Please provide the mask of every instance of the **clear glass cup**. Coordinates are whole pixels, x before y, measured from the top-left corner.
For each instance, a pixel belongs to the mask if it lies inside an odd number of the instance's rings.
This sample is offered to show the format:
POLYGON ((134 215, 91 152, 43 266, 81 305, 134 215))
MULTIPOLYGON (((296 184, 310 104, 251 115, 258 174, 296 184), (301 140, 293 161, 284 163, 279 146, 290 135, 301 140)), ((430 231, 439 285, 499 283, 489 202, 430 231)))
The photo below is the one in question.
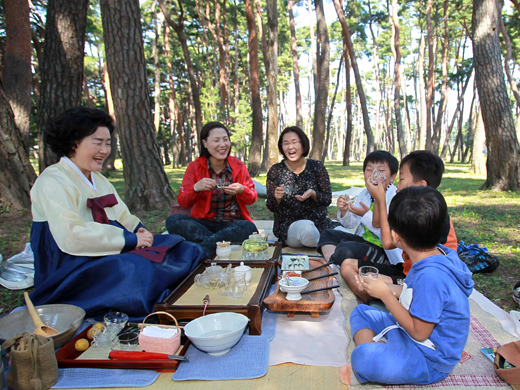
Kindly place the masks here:
POLYGON ((105 328, 105 333, 112 335, 113 340, 117 335, 125 326, 128 321, 128 315, 124 313, 115 311, 116 312, 111 311, 104 316, 105 328))
POLYGON ((239 275, 232 274, 224 281, 219 282, 217 290, 220 295, 225 295, 233 299, 239 299, 243 297, 247 290, 247 285, 245 279, 245 274, 237 274, 239 275))
POLYGON ((91 347, 98 348, 111 348, 113 339, 114 338, 113 334, 105 331, 103 331, 92 337, 94 338, 93 342, 91 343, 91 347))
POLYGON ((139 332, 130 332, 128 333, 124 333, 120 335, 113 341, 112 348, 113 350, 134 351, 139 351, 139 343, 138 338, 139 332))
POLYGON ((363 266, 359 268, 359 276, 361 281, 362 281, 366 278, 378 279, 379 270, 375 267, 371 266, 363 266))

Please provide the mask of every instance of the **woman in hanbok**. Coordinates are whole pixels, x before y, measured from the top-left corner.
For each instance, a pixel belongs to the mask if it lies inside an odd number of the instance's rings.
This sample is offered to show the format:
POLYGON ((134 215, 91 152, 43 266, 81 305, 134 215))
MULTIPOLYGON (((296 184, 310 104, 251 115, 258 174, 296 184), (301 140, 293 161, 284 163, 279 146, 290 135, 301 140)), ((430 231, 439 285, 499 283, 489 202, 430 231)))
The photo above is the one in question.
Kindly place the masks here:
POLYGON ((231 149, 230 135, 226 126, 219 122, 208 122, 201 130, 201 156, 189 164, 183 178, 178 197, 178 204, 185 209, 191 208, 191 215, 177 214, 171 215, 166 221, 166 227, 169 233, 182 235, 186 240, 199 244, 210 254, 215 248, 218 241, 228 241, 241 242, 248 238, 250 234, 258 231, 250 216, 247 206, 253 204, 257 199, 257 193, 252 180, 244 163, 236 158, 230 155, 231 149))
POLYGON ((66 111, 50 123, 44 134, 45 143, 61 158, 59 162, 46 168, 37 179, 31 191, 33 222, 31 232, 31 244, 35 257, 35 290, 30 296, 35 305, 61 303, 72 304, 82 307, 89 316, 100 316, 110 310, 116 310, 124 312, 133 318, 143 317, 153 311, 155 303, 163 300, 176 285, 195 269, 203 255, 200 248, 175 235, 152 235, 129 210, 109 181, 99 172, 111 149, 110 141, 113 128, 113 119, 102 110, 78 107, 66 111))

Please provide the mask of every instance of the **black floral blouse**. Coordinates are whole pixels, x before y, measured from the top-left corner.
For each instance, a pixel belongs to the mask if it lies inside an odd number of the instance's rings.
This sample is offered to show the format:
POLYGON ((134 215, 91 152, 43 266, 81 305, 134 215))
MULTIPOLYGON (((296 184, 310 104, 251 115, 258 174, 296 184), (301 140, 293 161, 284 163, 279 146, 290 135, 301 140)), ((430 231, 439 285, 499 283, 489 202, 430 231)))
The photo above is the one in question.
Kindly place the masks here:
POLYGON ((327 218, 328 213, 327 208, 331 202, 332 196, 329 176, 325 167, 320 161, 307 159, 306 167, 299 175, 295 174, 285 165, 284 161, 274 165, 270 169, 267 175, 267 206, 274 214, 274 218, 273 233, 280 239, 284 241, 287 239, 287 232, 289 227, 293 222, 304 219, 313 221, 320 232, 328 228, 334 228, 340 224, 327 218), (313 199, 309 198, 302 202, 295 198, 296 195, 302 195, 307 189, 312 189, 316 192, 317 202, 313 199), (280 204, 277 203, 274 193, 276 187, 284 183, 285 192, 280 204))

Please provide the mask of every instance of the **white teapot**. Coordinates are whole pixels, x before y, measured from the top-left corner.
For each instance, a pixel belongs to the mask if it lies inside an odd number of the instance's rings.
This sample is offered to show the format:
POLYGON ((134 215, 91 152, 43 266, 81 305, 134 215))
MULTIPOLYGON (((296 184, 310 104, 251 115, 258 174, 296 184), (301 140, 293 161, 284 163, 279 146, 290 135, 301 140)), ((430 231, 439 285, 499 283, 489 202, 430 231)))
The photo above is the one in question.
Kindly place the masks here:
POLYGON ((235 277, 239 275, 244 274, 245 281, 246 285, 249 285, 251 281, 252 277, 252 271, 250 266, 244 265, 244 261, 239 264, 241 265, 234 268, 234 273, 235 277))

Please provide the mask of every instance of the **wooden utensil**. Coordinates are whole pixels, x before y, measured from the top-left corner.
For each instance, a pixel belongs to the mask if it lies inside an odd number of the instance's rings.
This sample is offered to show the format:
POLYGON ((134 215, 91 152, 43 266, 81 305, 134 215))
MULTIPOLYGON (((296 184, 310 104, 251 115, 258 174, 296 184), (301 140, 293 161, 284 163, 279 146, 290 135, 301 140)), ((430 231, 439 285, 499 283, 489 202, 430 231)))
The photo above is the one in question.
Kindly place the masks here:
POLYGON ((36 328, 33 333, 39 335, 46 336, 46 337, 54 335, 60 332, 57 330, 44 324, 31 301, 27 292, 24 292, 24 296, 28 311, 36 328))

